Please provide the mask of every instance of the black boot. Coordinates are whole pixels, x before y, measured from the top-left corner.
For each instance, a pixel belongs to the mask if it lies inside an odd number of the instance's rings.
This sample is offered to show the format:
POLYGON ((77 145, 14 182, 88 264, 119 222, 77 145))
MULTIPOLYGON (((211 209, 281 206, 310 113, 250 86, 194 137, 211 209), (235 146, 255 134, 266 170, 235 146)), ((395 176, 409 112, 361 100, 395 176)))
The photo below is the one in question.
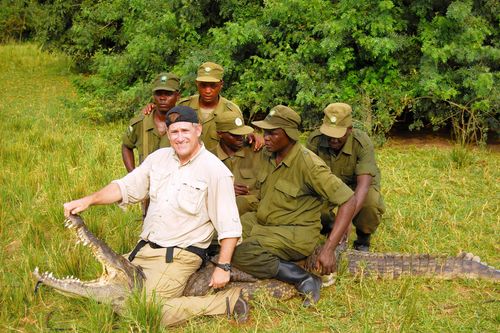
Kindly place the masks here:
POLYGON ((371 234, 367 234, 357 229, 356 228, 357 240, 354 241, 353 246, 354 249, 360 251, 368 252, 369 251, 371 234))
POLYGON ((312 304, 317 303, 320 297, 320 290, 322 283, 320 278, 306 271, 294 263, 285 261, 280 261, 277 274, 275 278, 282 281, 294 284, 300 294, 304 295, 305 298, 302 306, 308 307, 312 304))

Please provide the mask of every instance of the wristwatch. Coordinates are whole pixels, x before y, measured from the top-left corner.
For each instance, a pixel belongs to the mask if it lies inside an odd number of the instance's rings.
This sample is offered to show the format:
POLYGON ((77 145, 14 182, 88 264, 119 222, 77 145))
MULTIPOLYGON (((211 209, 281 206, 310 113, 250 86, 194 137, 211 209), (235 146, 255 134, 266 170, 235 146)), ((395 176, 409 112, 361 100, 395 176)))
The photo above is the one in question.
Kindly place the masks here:
POLYGON ((231 269, 232 268, 230 263, 223 263, 225 264, 218 263, 214 263, 214 265, 224 270, 225 271, 230 271, 231 269))

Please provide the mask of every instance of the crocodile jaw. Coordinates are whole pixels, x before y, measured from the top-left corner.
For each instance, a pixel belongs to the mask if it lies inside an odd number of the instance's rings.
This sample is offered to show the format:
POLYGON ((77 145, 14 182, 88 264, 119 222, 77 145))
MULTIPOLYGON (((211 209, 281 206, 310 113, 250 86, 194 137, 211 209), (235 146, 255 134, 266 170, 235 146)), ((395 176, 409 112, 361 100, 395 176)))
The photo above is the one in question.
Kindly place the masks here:
POLYGON ((132 264, 122 256, 117 254, 105 243, 94 236, 87 228, 80 216, 72 215, 65 222, 65 226, 69 229, 74 230, 77 237, 76 243, 80 243, 91 249, 93 256, 103 265, 103 272, 100 278, 90 281, 82 281, 72 276, 68 276, 62 279, 54 277, 53 273, 49 272, 40 273, 38 267, 34 269, 33 276, 38 282, 37 287, 40 283, 51 287, 62 294, 73 297, 78 296, 90 298, 96 301, 106 303, 110 303, 116 306, 120 306, 133 289, 141 290, 145 277, 141 268, 132 264))

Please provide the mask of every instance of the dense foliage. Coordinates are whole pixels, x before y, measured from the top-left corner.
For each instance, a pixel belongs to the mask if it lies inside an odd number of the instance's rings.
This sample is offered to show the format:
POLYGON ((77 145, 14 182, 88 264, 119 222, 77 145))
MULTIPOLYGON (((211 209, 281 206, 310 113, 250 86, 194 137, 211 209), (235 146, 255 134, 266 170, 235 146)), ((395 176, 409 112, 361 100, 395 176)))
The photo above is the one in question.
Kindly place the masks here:
POLYGON ((497 135, 500 98, 498 87, 500 60, 499 20, 500 4, 497 0, 468 0, 448 1, 426 0, 407 1, 353 0, 326 1, 320 0, 217 0, 115 0, 101 1, 79 0, 1 0, 0 28, 2 40, 34 38, 46 46, 63 50, 72 56, 79 71, 91 74, 79 81, 79 87, 88 94, 83 109, 88 116, 101 120, 107 120, 128 117, 149 98, 148 82, 160 71, 174 71, 183 77, 183 96, 194 92, 193 82, 198 64, 207 60, 218 62, 225 67, 225 95, 238 103, 249 118, 279 103, 289 105, 301 113, 305 128, 316 126, 322 117, 322 110, 329 102, 344 101, 353 105, 358 125, 377 135, 384 135, 398 122, 403 122, 413 129, 450 126, 460 142, 484 142, 488 132, 497 135))

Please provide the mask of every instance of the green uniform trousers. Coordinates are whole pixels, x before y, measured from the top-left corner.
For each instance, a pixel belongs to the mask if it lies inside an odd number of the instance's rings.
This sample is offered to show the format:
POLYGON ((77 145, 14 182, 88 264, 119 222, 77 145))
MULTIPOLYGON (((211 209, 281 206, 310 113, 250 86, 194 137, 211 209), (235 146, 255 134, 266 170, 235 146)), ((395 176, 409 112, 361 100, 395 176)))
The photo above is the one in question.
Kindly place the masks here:
POLYGON ((163 307, 162 322, 165 326, 176 325, 190 318, 201 315, 214 315, 226 313, 226 298, 228 298, 231 309, 231 312, 239 296, 241 288, 233 288, 204 296, 196 296, 186 297, 182 295, 188 279, 200 266, 202 261, 200 257, 188 251, 179 248, 174 249, 174 259, 172 263, 165 263, 166 249, 154 249, 146 244, 137 254, 133 263, 142 267, 146 277, 145 286, 146 294, 149 300, 154 292, 157 300, 162 303, 163 307))
POLYGON ((293 228, 293 226, 265 226, 259 225, 259 228, 265 228, 269 231, 266 236, 252 236, 252 228, 259 223, 254 212, 249 212, 240 217, 243 229, 243 241, 236 248, 232 258, 232 264, 239 269, 252 275, 258 278, 272 278, 276 276, 280 260, 289 261, 296 261, 304 259, 304 255, 293 249, 289 245, 292 240, 287 240, 280 237, 280 228, 293 228))
MULTIPOLYGON (((370 186, 364 203, 361 209, 352 221, 357 230, 359 230, 366 234, 370 234, 374 233, 381 221, 382 216, 385 211, 385 205, 382 197, 379 191, 372 186, 370 186)), ((323 226, 333 225, 334 221, 334 216, 332 212, 333 206, 326 204, 321 213, 321 222, 323 226)))

